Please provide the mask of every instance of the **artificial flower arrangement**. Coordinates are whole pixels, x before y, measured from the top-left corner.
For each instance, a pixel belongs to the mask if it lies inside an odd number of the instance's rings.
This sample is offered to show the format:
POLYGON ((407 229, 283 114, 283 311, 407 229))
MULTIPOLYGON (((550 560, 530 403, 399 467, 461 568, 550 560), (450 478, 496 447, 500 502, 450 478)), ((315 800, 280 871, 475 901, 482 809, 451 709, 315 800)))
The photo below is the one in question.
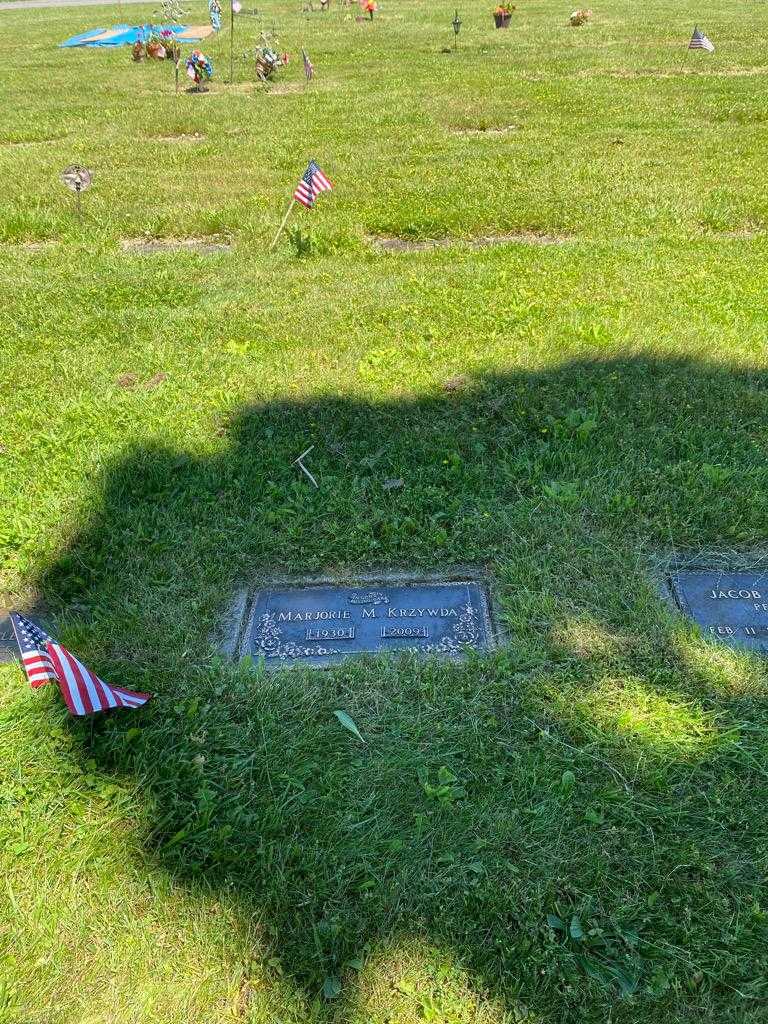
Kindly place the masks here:
POLYGON ((279 53, 279 43, 277 37, 267 32, 261 32, 260 37, 260 44, 255 51, 255 64, 257 77, 262 81, 269 81, 279 68, 287 66, 289 62, 289 55, 285 53, 279 53))
POLYGON ((186 74, 195 84, 195 91, 199 92, 206 91, 205 83, 211 80, 213 73, 213 66, 209 57, 205 55, 202 51, 196 48, 190 53, 185 62, 186 74))
POLYGON ((363 6, 363 10, 368 14, 370 20, 373 20, 374 14, 377 11, 378 7, 376 0, 366 0, 363 6))
POLYGON ((181 47, 175 33, 169 29, 166 28, 161 30, 159 38, 160 43, 164 51, 164 58, 172 60, 178 65, 181 55, 181 47))
POLYGON ((500 3, 494 10, 493 14, 496 28, 507 28, 512 13, 515 9, 514 5, 506 3, 500 3))
POLYGON ((168 29, 162 29, 158 31, 153 29, 148 38, 146 44, 146 51, 148 56, 154 59, 161 60, 171 55, 175 40, 174 33, 168 29))
POLYGON ((172 30, 168 28, 156 28, 150 25, 146 40, 142 33, 132 47, 132 56, 134 61, 141 61, 147 56, 154 59, 161 60, 166 58, 179 60, 179 45, 172 30))
POLYGON ((569 24, 574 27, 580 26, 586 23, 592 16, 592 9, 576 9, 569 15, 569 24))

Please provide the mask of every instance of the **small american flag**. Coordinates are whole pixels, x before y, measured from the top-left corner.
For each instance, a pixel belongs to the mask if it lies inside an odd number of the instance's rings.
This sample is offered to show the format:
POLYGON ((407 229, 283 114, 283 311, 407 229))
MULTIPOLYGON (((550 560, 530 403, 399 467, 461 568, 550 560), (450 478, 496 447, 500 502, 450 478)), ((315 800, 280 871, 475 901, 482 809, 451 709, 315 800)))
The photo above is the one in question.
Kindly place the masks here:
POLYGON ((32 686, 38 687, 49 681, 57 682, 68 709, 74 715, 82 716, 119 707, 136 708, 146 703, 151 695, 109 685, 93 673, 66 649, 27 618, 12 612, 10 617, 20 651, 25 672, 32 686))
POLYGON ((309 209, 313 207, 316 199, 321 192, 332 190, 332 185, 315 161, 311 160, 304 174, 296 187, 293 198, 309 209))
POLYGON ((715 51, 715 48, 712 42, 696 26, 695 28, 689 44, 688 49, 692 50, 697 49, 701 49, 711 53, 715 51))
POLYGON ((302 49, 302 54, 304 70, 307 82, 313 78, 314 72, 314 67, 308 55, 304 49, 302 49))

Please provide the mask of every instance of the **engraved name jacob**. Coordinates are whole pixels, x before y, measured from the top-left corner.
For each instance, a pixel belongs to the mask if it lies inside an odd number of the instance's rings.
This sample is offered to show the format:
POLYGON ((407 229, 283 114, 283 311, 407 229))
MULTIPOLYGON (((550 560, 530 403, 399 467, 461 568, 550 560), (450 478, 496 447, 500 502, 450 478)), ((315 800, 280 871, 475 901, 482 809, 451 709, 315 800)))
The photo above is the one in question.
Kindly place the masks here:
MULTIPOLYGON (((768 611, 768 602, 764 601, 761 592, 755 589, 740 588, 736 589, 727 589, 719 588, 709 590, 709 599, 717 601, 751 601, 755 611, 768 611)), ((739 628, 743 629, 745 635, 749 637, 765 637, 768 633, 768 628, 764 625, 744 625, 740 627, 723 624, 708 626, 710 634, 718 636, 735 636, 739 628)))

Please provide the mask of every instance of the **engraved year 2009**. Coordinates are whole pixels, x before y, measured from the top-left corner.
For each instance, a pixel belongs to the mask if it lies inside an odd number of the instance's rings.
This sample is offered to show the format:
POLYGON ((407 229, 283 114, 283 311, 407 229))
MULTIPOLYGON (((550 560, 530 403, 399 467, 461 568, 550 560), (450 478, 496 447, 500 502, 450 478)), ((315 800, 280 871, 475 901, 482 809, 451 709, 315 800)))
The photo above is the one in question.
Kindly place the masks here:
POLYGON ((383 626, 380 635, 381 639, 408 638, 429 638, 429 632, 426 626, 399 627, 397 626, 383 626))

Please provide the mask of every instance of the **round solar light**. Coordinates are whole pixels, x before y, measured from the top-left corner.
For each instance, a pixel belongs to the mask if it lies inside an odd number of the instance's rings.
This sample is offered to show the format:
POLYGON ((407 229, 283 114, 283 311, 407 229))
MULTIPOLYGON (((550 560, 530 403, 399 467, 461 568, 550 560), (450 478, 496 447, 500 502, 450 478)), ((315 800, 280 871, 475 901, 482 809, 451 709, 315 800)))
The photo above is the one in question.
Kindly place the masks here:
POLYGON ((81 200, 80 197, 82 192, 86 190, 91 186, 93 179, 93 172, 86 168, 76 165, 71 165, 61 172, 60 179, 63 184, 75 194, 76 208, 76 212, 78 220, 82 220, 81 200))

